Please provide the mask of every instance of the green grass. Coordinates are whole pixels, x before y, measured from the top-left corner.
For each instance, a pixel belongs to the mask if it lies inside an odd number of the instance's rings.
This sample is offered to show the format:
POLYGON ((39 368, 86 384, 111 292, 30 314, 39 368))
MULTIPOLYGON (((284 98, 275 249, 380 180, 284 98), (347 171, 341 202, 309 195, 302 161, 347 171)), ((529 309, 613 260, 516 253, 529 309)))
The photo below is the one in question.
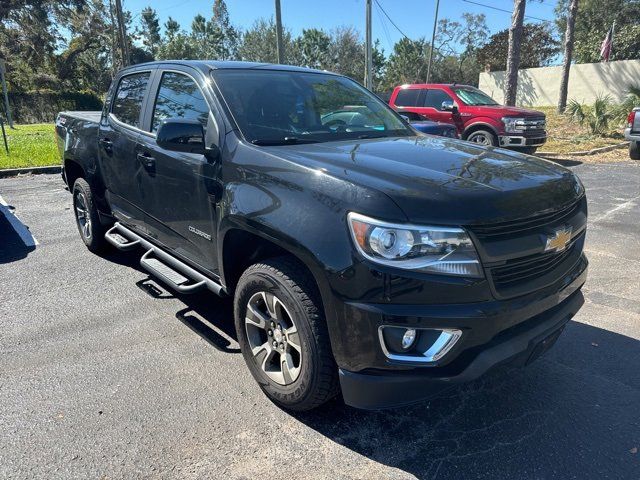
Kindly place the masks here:
POLYGON ((2 138, 0 138, 0 169, 56 165, 60 164, 60 160, 55 141, 54 124, 15 125, 15 129, 10 129, 5 123, 5 128, 9 149, 9 155, 7 155, 2 138))

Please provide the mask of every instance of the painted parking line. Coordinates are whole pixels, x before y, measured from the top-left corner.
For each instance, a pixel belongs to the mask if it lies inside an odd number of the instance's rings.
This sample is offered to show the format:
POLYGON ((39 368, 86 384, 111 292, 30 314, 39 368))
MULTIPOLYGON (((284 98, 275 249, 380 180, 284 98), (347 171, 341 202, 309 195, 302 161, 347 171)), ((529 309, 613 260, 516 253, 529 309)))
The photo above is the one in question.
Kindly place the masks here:
POLYGON ((34 247, 40 243, 36 239, 31 233, 27 227, 23 224, 9 207, 9 206, 0 194, 0 211, 9 222, 15 231, 19 236, 26 247, 34 247))

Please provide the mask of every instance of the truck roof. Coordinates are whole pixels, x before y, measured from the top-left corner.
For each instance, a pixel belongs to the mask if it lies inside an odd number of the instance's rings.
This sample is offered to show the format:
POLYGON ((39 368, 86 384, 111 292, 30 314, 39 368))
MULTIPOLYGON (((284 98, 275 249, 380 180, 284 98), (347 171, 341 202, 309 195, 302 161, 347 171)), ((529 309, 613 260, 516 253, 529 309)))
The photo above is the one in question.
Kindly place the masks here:
POLYGON ((238 69, 249 69, 272 70, 321 73, 333 73, 328 71, 288 65, 239 61, 200 60, 162 60, 137 64, 126 67, 123 70, 133 69, 146 66, 155 65, 165 65, 169 64, 190 66, 204 71, 211 70, 238 69))
POLYGON ((418 83, 414 84, 407 84, 401 85, 395 88, 413 88, 442 87, 446 87, 450 88, 455 87, 462 87, 477 88, 472 86, 464 84, 452 83, 418 83))

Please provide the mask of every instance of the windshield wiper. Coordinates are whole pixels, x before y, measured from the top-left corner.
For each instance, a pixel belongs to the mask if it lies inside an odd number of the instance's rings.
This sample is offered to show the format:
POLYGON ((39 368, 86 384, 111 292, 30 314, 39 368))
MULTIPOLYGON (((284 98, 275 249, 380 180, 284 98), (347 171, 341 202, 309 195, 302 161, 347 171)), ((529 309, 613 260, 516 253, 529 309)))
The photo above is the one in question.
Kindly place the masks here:
POLYGON ((251 141, 252 144, 260 146, 270 146, 283 145, 300 144, 319 143, 319 140, 309 139, 302 139, 298 137, 292 136, 286 136, 286 137, 274 139, 256 139, 251 141))

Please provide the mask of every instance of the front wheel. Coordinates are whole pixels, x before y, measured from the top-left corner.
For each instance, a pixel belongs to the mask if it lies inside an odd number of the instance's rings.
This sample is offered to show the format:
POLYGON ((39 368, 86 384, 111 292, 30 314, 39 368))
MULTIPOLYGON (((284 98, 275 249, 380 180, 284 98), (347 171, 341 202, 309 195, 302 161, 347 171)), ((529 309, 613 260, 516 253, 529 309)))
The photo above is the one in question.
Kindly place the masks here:
POLYGON ((287 257, 281 257, 253 265, 244 272, 237 285, 234 302, 234 311, 236 332, 243 356, 252 374, 268 397, 281 406, 290 410, 303 411, 319 407, 338 393, 337 369, 331 351, 326 324, 320 299, 314 282, 307 270, 295 261, 287 257))
POLYGON ((104 237, 105 233, 105 229, 101 223, 90 186, 84 178, 78 178, 75 182, 73 188, 73 204, 78 230, 83 241, 89 250, 95 253, 103 251, 108 245, 104 237))
POLYGON ((492 132, 488 130, 476 130, 467 136, 466 140, 470 142, 486 146, 498 146, 498 141, 497 136, 492 132))

